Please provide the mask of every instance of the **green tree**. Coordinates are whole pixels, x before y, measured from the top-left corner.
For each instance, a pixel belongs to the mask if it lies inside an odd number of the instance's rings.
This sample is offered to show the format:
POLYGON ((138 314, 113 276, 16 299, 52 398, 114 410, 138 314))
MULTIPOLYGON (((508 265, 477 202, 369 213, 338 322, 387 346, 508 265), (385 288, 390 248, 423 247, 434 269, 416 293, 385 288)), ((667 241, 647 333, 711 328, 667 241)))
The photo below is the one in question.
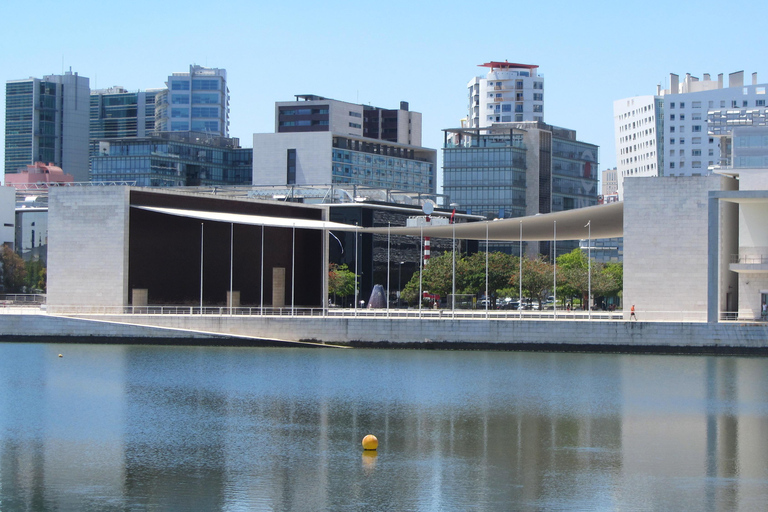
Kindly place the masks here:
POLYGON ((17 254, 6 244, 4 244, 0 256, 0 260, 2 263, 2 281, 6 293, 15 293, 22 292, 27 274, 25 263, 21 257, 17 254))
MULTIPOLYGON (((518 261, 517 257, 499 252, 488 253, 488 295, 495 301, 499 295, 499 291, 505 288, 508 284, 512 273, 517 267, 518 261)), ((480 296, 484 295, 486 290, 486 252, 478 252, 462 260, 465 270, 461 293, 470 293, 480 296)))
MULTIPOLYGON (((530 298, 539 300, 539 305, 553 287, 553 265, 540 257, 535 259, 524 258, 522 264, 522 286, 524 294, 530 298)), ((508 284, 514 288, 519 286, 520 280, 519 273, 515 272, 511 276, 508 284)))
POLYGON ((25 281, 26 286, 28 291, 39 291, 45 294, 46 288, 46 284, 47 270, 42 261, 38 260, 32 260, 25 263, 27 274, 25 281))
POLYGON ((329 271, 328 288, 329 294, 333 294, 335 303, 337 297, 345 298, 353 294, 355 290, 355 286, 356 276, 353 272, 349 270, 347 264, 338 265, 332 262, 329 266, 329 271))
MULTIPOLYGON (((452 293, 453 279, 453 261, 452 252, 445 252, 430 259, 428 264, 423 267, 421 287, 422 291, 446 297, 452 293)), ((419 297, 419 272, 416 272, 405 286, 401 294, 403 298, 411 304, 418 303, 419 297)), ((458 294, 465 286, 465 276, 467 272, 467 266, 457 252, 456 259, 456 289, 458 294)))

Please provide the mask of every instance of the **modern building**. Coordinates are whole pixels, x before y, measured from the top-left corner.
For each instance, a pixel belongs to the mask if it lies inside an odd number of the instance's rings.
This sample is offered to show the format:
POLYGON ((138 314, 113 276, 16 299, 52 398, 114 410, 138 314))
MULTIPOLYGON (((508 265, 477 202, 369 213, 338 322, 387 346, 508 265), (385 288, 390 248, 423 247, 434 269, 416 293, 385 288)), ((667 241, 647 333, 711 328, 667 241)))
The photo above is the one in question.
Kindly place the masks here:
POLYGON ((89 79, 71 71, 61 75, 48 75, 41 79, 35 78, 7 81, 6 86, 5 163, 4 174, 12 174, 36 162, 50 163, 63 169, 67 173, 73 175, 76 181, 88 181, 89 97, 89 79))
MULTIPOLYGON (((606 169, 601 172, 601 194, 603 198, 617 196, 618 192, 618 186, 617 167, 612 169, 606 169)), ((606 200, 603 202, 613 202, 610 200, 606 200)))
POLYGON ((7 245, 12 249, 16 250, 14 235, 15 237, 15 220, 16 198, 16 190, 12 187, 0 186, 0 249, 3 245, 7 245))
POLYGON ((217 68, 208 68, 196 65, 191 65, 188 72, 173 73, 166 82, 167 89, 158 92, 155 97, 155 131, 160 132, 192 131, 205 133, 215 136, 229 137, 229 93, 226 70, 217 68))
MULTIPOLYGON (((468 214, 481 215, 489 219, 518 217, 562 211, 596 205, 598 201, 597 186, 598 146, 577 140, 576 131, 549 125, 539 121, 523 123, 499 123, 487 128, 474 128, 446 129, 443 151, 443 193, 468 214)), ((551 242, 541 242, 530 250, 535 253, 550 254, 551 242)), ((571 251, 578 243, 565 242, 556 245, 558 254, 571 251)), ((516 251, 518 246, 493 244, 496 250, 516 251)))
POLYGON ((212 185, 244 185, 252 182, 253 150, 240 147, 238 139, 213 136, 207 133, 189 132, 164 132, 145 137, 132 137, 104 140, 99 142, 98 154, 92 158, 91 182, 132 182, 139 186, 161 186, 166 187, 212 185))
POLYGON ((389 110, 332 100, 312 95, 297 96, 296 102, 280 102, 276 104, 276 134, 254 134, 253 141, 254 160, 253 184, 258 186, 348 184, 428 194, 436 194, 436 150, 421 147, 421 114, 408 110, 408 104, 402 101, 400 110, 389 110))
POLYGON ((714 81, 709 74, 704 74, 703 80, 688 74, 681 80, 677 74, 669 74, 669 89, 662 89, 658 85, 656 94, 623 99, 614 102, 614 115, 619 187, 619 197, 623 199, 623 179, 630 177, 671 176, 691 176, 707 174, 710 166, 715 165, 719 158, 718 141, 708 133, 708 121, 718 121, 721 131, 727 132, 732 126, 754 118, 756 124, 765 123, 765 116, 758 113, 766 108, 766 90, 768 84, 758 84, 757 74, 753 72, 750 86, 744 84, 744 73, 740 71, 729 75, 727 88, 722 73, 714 81))
POLYGON ((484 77, 474 77, 468 84, 468 96, 469 102, 467 119, 469 128, 484 128, 496 123, 534 121, 544 121, 544 77, 537 74, 538 65, 519 64, 493 61, 479 65, 490 69, 484 77))
POLYGON ((422 122, 422 113, 409 111, 409 103, 402 101, 399 109, 385 109, 368 105, 355 104, 331 99, 315 95, 297 95, 294 102, 276 102, 275 107, 275 133, 331 132, 338 134, 374 139, 414 146, 421 146, 422 122))
POLYGON ((129 91, 119 85, 107 89, 93 90, 90 95, 89 156, 93 157, 97 154, 100 140, 133 137, 146 137, 155 131, 155 97, 163 89, 152 89, 144 91, 129 91))

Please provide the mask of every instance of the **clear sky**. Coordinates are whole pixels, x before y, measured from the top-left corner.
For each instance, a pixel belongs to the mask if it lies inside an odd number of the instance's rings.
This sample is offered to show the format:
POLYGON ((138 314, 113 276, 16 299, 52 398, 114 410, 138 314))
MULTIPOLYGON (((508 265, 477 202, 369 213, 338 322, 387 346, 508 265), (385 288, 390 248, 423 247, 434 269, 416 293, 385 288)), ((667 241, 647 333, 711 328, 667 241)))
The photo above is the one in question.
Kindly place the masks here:
MULTIPOLYGON (((4 80, 58 74, 68 68, 90 78, 91 89, 120 85, 132 90, 162 87, 171 72, 187 71, 191 63, 227 69, 231 97, 230 134, 251 148, 253 133, 274 131, 274 101, 292 100, 294 94, 310 94, 395 109, 401 100, 409 101, 411 110, 423 113, 423 145, 440 149, 443 129, 457 127, 467 111, 467 81, 488 70, 476 66, 495 59, 537 65, 545 79, 545 122, 577 130, 579 140, 600 145, 600 170, 615 166, 612 106, 615 99, 655 93, 656 84, 666 85, 668 73, 703 75, 744 71, 746 83, 756 71, 760 83, 768 83, 768 63, 766 57, 768 1, 750 0, 738 2, 645 0, 641 2, 555 1, 401 1, 292 0, 287 2, 136 0, 125 2, 43 0, 31 3, 0 0, 2 16, 0 66, 4 80)), ((4 121, 5 93, 1 102, 4 121)), ((0 162, 5 150, 0 143, 0 162)))

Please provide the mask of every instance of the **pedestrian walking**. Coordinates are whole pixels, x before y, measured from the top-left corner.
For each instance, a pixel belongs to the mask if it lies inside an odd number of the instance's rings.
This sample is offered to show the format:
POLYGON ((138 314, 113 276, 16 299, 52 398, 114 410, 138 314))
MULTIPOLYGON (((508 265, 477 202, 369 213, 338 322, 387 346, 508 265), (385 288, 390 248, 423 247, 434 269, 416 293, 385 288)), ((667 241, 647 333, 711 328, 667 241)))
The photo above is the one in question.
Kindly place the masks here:
POLYGON ((634 318, 635 321, 637 321, 637 317, 635 311, 635 306, 634 303, 631 307, 630 321, 631 320, 634 318))

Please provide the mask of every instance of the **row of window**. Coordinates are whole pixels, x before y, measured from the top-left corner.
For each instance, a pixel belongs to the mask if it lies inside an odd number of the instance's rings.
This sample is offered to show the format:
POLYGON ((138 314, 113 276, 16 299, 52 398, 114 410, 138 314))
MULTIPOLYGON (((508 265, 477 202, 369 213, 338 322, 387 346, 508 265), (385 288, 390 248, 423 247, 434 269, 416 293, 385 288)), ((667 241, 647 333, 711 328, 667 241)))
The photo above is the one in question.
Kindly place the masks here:
MULTIPOLYGON (((678 142, 679 140, 679 144, 685 144, 687 140, 683 137, 678 138, 680 139, 673 138, 669 138, 669 144, 675 144, 677 140, 678 142)), ((691 143, 694 144, 701 144, 702 142, 702 138, 700 137, 692 137, 691 139, 691 143)), ((709 137, 708 141, 710 144, 713 143, 713 138, 709 137)))
MULTIPOLYGON (((192 79, 191 86, 192 90, 220 90, 220 80, 212 79, 192 79)), ((190 80, 171 80, 171 90, 190 90, 190 80)))
MULTIPOLYGON (((219 107, 192 107, 191 110, 192 117, 198 118, 199 117, 204 117, 215 118, 219 116, 219 107)), ((171 118, 186 118, 190 117, 190 108, 171 108, 171 118)))

